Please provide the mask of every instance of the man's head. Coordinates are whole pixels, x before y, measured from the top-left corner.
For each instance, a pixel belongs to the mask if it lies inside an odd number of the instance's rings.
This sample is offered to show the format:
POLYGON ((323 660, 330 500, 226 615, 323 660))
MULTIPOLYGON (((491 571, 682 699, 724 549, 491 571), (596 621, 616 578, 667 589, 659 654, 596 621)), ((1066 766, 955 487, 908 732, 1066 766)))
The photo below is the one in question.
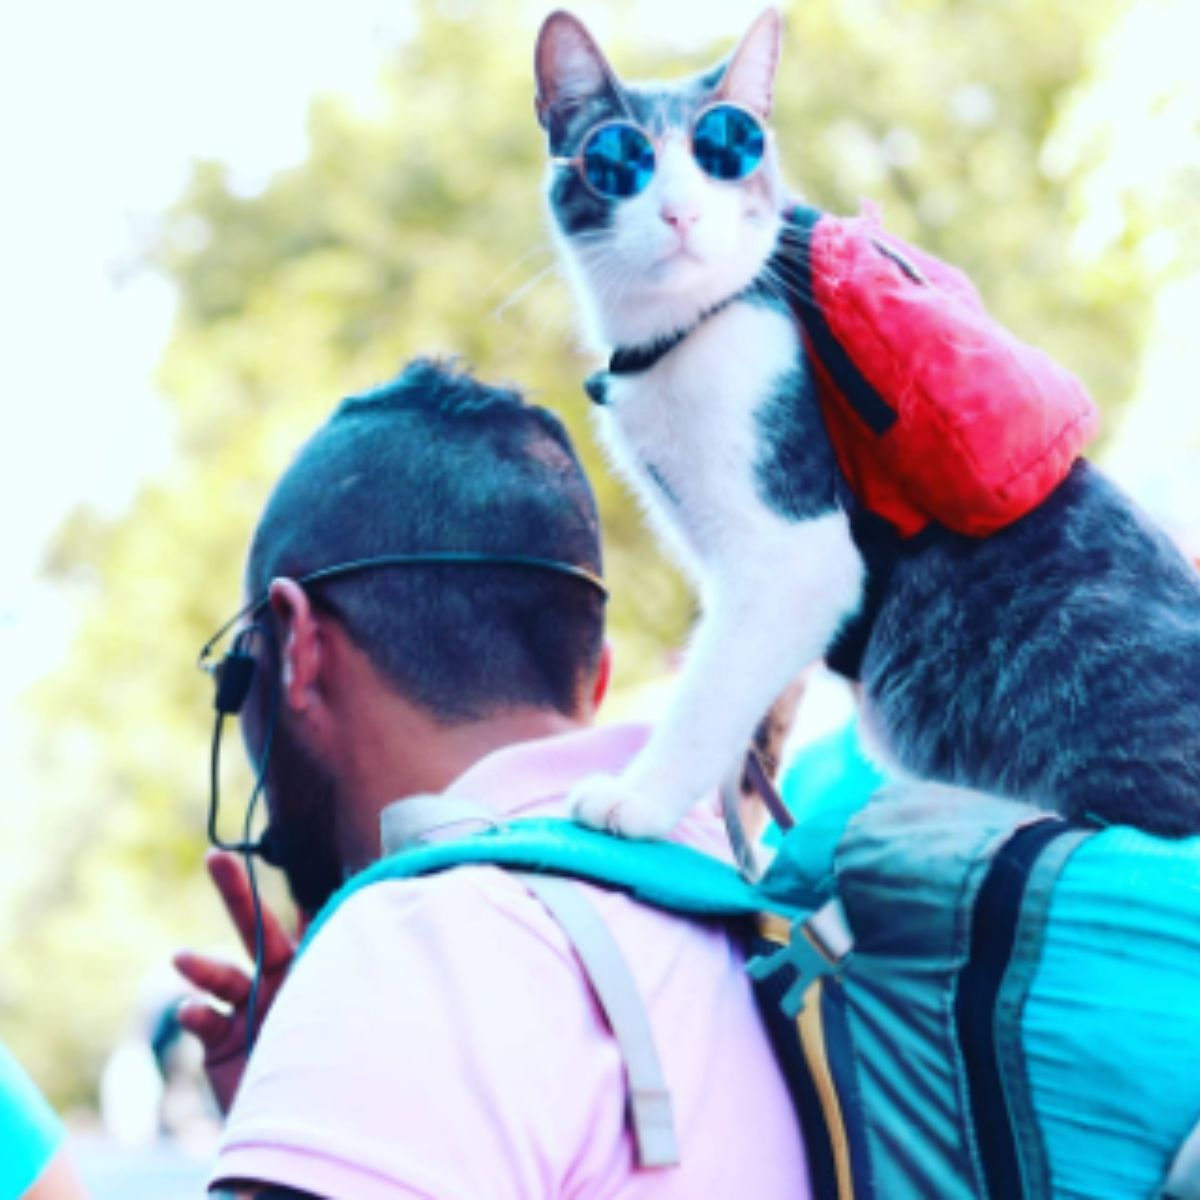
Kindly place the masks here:
MULTIPOLYGON (((385 387, 345 400, 308 442, 276 486, 256 530, 245 573, 248 595, 271 594, 263 677, 278 680, 279 713, 267 782, 272 819, 298 903, 315 908, 341 879, 346 846, 343 826, 370 773, 374 788, 405 786, 394 767, 400 752, 419 760, 460 731, 528 713, 578 719, 588 714, 603 658, 603 596, 587 582, 553 572, 503 565, 381 566, 301 586, 293 582, 312 571, 361 558, 446 551, 545 558, 600 572, 599 526, 593 496, 560 422, 511 391, 490 387, 453 368, 418 359, 385 387), (424 722, 421 745, 396 747, 404 722, 397 714, 424 722)), ((271 695, 259 685, 245 716, 250 751, 260 748, 271 695)))

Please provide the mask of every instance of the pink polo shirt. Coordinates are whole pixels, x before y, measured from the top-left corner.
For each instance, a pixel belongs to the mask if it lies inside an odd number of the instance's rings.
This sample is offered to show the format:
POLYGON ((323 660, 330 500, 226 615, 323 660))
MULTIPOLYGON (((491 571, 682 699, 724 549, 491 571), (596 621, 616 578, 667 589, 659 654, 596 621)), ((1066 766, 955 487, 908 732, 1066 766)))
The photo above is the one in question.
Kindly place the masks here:
MULTIPOLYGON (((373 885, 354 894, 324 927, 294 968, 268 1017, 227 1124, 212 1183, 242 1179, 280 1183, 339 1200, 432 1197, 442 1200, 513 1200, 668 1197, 710 1200, 803 1200, 810 1195, 802 1142, 791 1102, 756 1011, 738 950, 723 929, 671 916, 599 888, 586 889, 626 956, 648 1011, 674 1108, 682 1165, 642 1171, 635 1166, 621 1057, 561 927, 517 879, 495 867, 464 866, 438 875, 373 885)), ((562 815, 562 796, 574 781, 596 771, 618 772, 645 740, 643 729, 612 726, 506 747, 472 767, 448 790, 508 816, 562 815)), ((724 855, 724 834, 715 813, 697 810, 683 822, 675 837, 700 849, 724 855)))

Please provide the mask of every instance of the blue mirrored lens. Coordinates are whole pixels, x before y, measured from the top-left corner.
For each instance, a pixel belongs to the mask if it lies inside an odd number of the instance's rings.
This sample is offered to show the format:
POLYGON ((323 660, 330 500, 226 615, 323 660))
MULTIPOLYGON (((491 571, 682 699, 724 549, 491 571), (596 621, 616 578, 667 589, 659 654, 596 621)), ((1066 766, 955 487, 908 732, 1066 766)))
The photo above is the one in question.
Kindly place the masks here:
POLYGON ((705 173, 718 180, 739 180, 747 177, 762 163, 765 153, 765 135, 763 127, 753 115, 739 108, 729 105, 718 105, 707 110, 696 124, 693 134, 693 153, 698 164, 705 173))
POLYGON ((615 198, 628 198, 639 194, 649 183, 654 173, 655 159, 653 147, 645 133, 632 124, 615 123, 601 127, 591 134, 583 149, 581 158, 584 177, 593 189, 603 195, 615 198))

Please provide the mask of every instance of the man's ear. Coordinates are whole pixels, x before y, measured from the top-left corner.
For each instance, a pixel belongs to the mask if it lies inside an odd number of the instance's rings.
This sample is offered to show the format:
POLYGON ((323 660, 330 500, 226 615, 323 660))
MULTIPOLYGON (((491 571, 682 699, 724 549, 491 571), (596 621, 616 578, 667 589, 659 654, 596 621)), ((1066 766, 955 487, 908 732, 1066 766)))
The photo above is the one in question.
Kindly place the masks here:
POLYGON ((281 631, 281 686, 283 703, 297 713, 306 711, 316 698, 318 685, 323 665, 324 645, 319 624, 308 596, 300 585, 292 579, 284 577, 272 580, 268 591, 269 605, 281 631))
POLYGON ((591 34, 578 18, 562 9, 549 14, 542 25, 536 43, 534 61, 537 88, 535 108, 540 124, 550 132, 552 115, 563 118, 587 99, 606 94, 617 94, 619 86, 612 69, 591 34))
POLYGON ((781 15, 777 9, 769 8, 761 13, 734 51, 730 58, 717 91, 719 97, 742 105, 765 119, 770 114, 773 103, 774 84, 780 56, 783 29, 781 15))

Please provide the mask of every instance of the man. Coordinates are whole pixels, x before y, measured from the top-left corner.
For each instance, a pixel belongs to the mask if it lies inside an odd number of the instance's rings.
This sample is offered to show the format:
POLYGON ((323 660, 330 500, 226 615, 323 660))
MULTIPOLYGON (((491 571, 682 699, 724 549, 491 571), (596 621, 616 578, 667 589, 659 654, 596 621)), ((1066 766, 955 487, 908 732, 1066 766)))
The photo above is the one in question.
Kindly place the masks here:
MULTIPOLYGON (((620 894, 578 883, 616 939, 646 1007, 674 1109, 682 1165, 645 1171, 636 1166, 621 1055, 564 929, 518 878, 495 867, 469 866, 432 876, 365 887, 340 906, 298 960, 279 922, 266 918, 260 1007, 271 1007, 248 1065, 241 1058, 250 982, 241 971, 190 953, 177 958, 181 971, 229 1010, 191 1002, 180 1018, 202 1041, 218 1095, 233 1102, 212 1184, 225 1196, 379 1197, 795 1197, 808 1195, 803 1151, 788 1093, 759 1022, 736 945, 725 930, 653 911, 620 894)), ((311 917, 346 877, 380 856, 380 813, 421 794, 475 802, 499 818, 563 814, 563 794, 585 773, 620 770, 644 739, 635 728, 591 728, 609 674, 603 619, 598 522, 593 497, 565 434, 553 415, 451 369, 418 360, 385 388, 344 401, 278 483, 256 531, 247 566, 248 596, 268 596, 250 641, 258 660, 242 724, 249 751, 256 763, 272 730, 265 784, 271 828, 298 908, 311 917), (431 552, 520 557, 538 562, 364 567, 317 581, 301 581, 321 568, 369 558, 431 552)), ((251 899, 238 859, 214 854, 209 868, 244 938, 252 938, 251 899)), ((694 846, 722 854, 723 832, 713 812, 692 815, 677 835, 694 846)))

